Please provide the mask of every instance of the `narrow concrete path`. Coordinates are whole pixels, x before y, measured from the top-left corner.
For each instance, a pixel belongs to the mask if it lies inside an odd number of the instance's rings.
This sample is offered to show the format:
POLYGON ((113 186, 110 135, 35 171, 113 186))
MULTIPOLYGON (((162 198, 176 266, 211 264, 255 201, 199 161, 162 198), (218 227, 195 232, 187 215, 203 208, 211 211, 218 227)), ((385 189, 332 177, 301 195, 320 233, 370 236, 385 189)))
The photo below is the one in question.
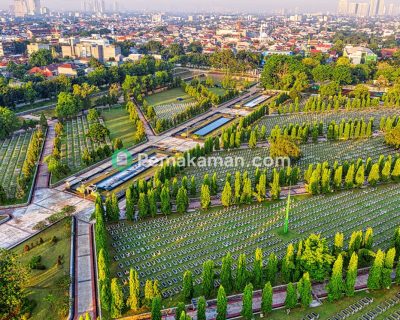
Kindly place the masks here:
POLYGON ((75 315, 74 319, 79 319, 79 316, 88 313, 90 313, 92 319, 96 319, 97 314, 96 309, 96 294, 95 275, 93 265, 94 250, 92 242, 92 231, 91 224, 77 218, 76 222, 75 249, 75 315))
POLYGON ((48 125, 47 134, 44 144, 43 151, 39 160, 37 176, 34 188, 34 198, 37 190, 38 189, 48 188, 50 178, 50 174, 48 170, 48 167, 44 160, 48 155, 51 155, 54 147, 55 132, 54 128, 56 121, 48 121, 48 125))

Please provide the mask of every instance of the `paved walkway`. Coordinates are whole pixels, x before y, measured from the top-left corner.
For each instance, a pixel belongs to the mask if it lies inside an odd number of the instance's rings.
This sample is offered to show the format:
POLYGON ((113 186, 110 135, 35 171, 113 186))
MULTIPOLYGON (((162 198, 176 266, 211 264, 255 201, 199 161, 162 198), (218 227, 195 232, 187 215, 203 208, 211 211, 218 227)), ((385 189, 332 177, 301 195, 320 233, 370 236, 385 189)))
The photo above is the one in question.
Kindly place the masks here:
POLYGON ((75 248, 76 257, 75 258, 75 319, 78 319, 80 315, 90 313, 93 320, 96 316, 96 311, 95 276, 93 268, 93 257, 94 255, 92 241, 92 233, 91 224, 77 218, 76 223, 75 248))
POLYGON ((4 210, 5 213, 11 214, 13 218, 7 222, 0 225, 0 248, 8 248, 20 242, 39 232, 33 228, 38 222, 43 221, 51 215, 58 212, 67 205, 76 207, 76 215, 89 218, 93 211, 93 204, 92 202, 55 189, 44 188, 35 190, 35 195, 32 201, 28 206, 9 210, 4 210))
POLYGON ((54 145, 55 133, 54 127, 56 122, 54 121, 48 121, 47 137, 44 143, 43 151, 39 160, 37 176, 34 188, 35 188, 34 193, 34 197, 37 189, 47 188, 49 186, 50 176, 47 165, 44 160, 47 156, 52 154, 53 149, 54 145))

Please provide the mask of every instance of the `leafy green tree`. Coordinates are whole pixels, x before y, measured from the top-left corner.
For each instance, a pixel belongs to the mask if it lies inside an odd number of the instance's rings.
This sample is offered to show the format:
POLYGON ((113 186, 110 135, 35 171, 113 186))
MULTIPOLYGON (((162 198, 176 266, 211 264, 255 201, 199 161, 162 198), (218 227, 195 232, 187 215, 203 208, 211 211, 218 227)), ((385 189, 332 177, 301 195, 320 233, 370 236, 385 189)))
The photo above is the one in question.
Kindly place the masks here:
POLYGON ((326 240, 319 235, 311 234, 303 243, 303 251, 299 263, 300 263, 302 272, 308 272, 311 278, 317 281, 322 281, 329 276, 334 258, 331 254, 326 240))
POLYGON ((264 287, 262 293, 261 310, 264 315, 265 315, 271 312, 272 311, 273 295, 273 290, 272 286, 270 282, 267 282, 264 287))
POLYGON ((252 307, 253 301, 253 287, 251 283, 248 283, 244 289, 243 296, 243 304, 241 314, 243 318, 247 320, 251 320, 253 317, 253 305, 252 307))
POLYGON ((220 276, 221 280, 221 285, 225 288, 227 293, 230 293, 233 288, 232 287, 233 280, 232 277, 232 258, 230 254, 228 252, 226 256, 222 258, 221 272, 220 276))
POLYGON ((294 248, 293 244, 290 243, 287 248, 287 251, 285 256, 282 261, 281 271, 282 275, 283 278, 285 282, 289 282, 292 278, 293 270, 295 269, 294 260, 294 248))
POLYGON ((329 283, 327 287, 328 291, 328 300, 331 301, 337 300, 341 298, 343 294, 344 283, 343 282, 343 258, 341 254, 339 254, 333 266, 332 273, 329 283))
POLYGON ((151 315, 151 319, 154 320, 160 320, 162 319, 161 308, 162 307, 161 302, 161 298, 159 297, 155 297, 152 302, 151 315))
POLYGON ((207 209, 208 209, 211 203, 210 195, 209 186, 205 184, 203 184, 201 188, 200 203, 201 201, 201 208, 206 210, 207 209))
POLYGON ((113 278, 111 282, 111 309, 110 313, 113 318, 116 318, 121 316, 124 308, 124 299, 122 289, 119 283, 117 278, 113 278))
POLYGON ((177 305, 175 312, 176 316, 179 317, 183 312, 185 315, 186 309, 185 304, 183 302, 179 302, 177 305))
POLYGON ((104 309, 108 311, 110 311, 111 304, 112 298, 110 295, 110 274, 107 262, 107 259, 106 254, 104 248, 101 248, 99 252, 98 259, 98 272, 100 292, 100 296, 101 304, 104 309))
POLYGON ((177 211, 180 213, 186 213, 189 205, 189 201, 186 188, 183 186, 179 188, 176 200, 177 206, 177 211))
POLYGON ((0 319, 19 319, 23 316, 20 313, 23 305, 26 293, 24 287, 26 284, 28 274, 26 268, 22 266, 18 260, 17 256, 10 251, 0 249, 0 319))
POLYGON ((334 242, 334 252, 335 256, 337 256, 343 251, 344 239, 344 234, 342 233, 337 232, 335 235, 334 242))
POLYGON ((345 180, 345 184, 347 189, 349 189, 353 188, 354 184, 354 172, 355 168, 353 163, 349 168, 346 175, 345 180))
POLYGON ((187 300, 192 298, 193 296, 194 289, 193 286, 193 277, 191 271, 188 270, 184 272, 183 279, 183 294, 185 298, 187 300))
POLYGON ((139 216, 142 218, 146 217, 148 214, 148 209, 149 207, 146 194, 143 192, 142 192, 139 194, 138 205, 139 216))
POLYGON ((365 170, 364 165, 361 165, 358 169, 356 173, 355 179, 355 183, 358 188, 362 187, 365 181, 365 170))
POLYGON ((227 299, 225 291, 223 286, 221 285, 219 288, 217 298, 217 313, 216 320, 226 320, 227 312, 227 299))
POLYGON ((302 306, 306 308, 309 307, 309 306, 312 301, 312 287, 309 274, 305 273, 298 283, 298 288, 297 288, 299 293, 302 306))
POLYGON ((239 257, 238 262, 236 277, 236 287, 238 291, 241 291, 246 285, 248 281, 248 274, 246 266, 246 256, 245 254, 241 254, 239 257))
POLYGON ((60 120, 75 116, 77 115, 80 110, 80 107, 78 102, 73 95, 73 94, 66 92, 61 92, 58 96, 57 105, 56 103, 55 113, 56 115, 60 120))
POLYGON ((273 285, 274 285, 276 281, 276 276, 278 272, 278 259, 274 253, 272 252, 269 256, 266 268, 266 280, 270 282, 272 286, 273 285))
POLYGON ((253 130, 252 130, 250 135, 249 142, 249 147, 253 149, 257 146, 257 136, 255 131, 253 130))
POLYGON ((381 289, 382 287, 382 271, 383 271, 385 255, 383 251, 379 250, 376 254, 373 264, 373 265, 370 270, 368 278, 367 285, 369 289, 374 290, 381 289))
POLYGON ((270 183, 271 188, 271 192, 270 190, 272 200, 276 200, 280 198, 280 194, 281 190, 279 179, 279 175, 275 170, 273 174, 273 179, 271 185, 270 183))
POLYGON ((380 179, 380 172, 379 165, 380 164, 376 163, 372 165, 370 172, 368 176, 368 183, 372 186, 376 186, 377 183, 380 179))
POLYGON ((206 301, 204 297, 202 296, 198 299, 197 314, 197 320, 206 320, 206 301))
POLYGON ((346 295, 350 297, 354 296, 356 280, 357 279, 358 267, 358 256, 354 251, 351 256, 347 272, 346 279, 346 285, 345 283, 346 289, 346 295))
POLYGON ((382 270, 382 287, 385 288, 389 288, 392 284, 392 279, 391 277, 394 265, 394 262, 396 254, 395 248, 390 248, 385 255, 384 266, 382 270))
POLYGON ((140 305, 140 286, 139 277, 137 271, 132 268, 130 269, 129 286, 129 297, 127 303, 131 310, 135 311, 135 312, 139 309, 140 305))
POLYGON ((293 284, 294 283, 289 282, 287 286, 286 293, 285 304, 286 308, 291 309, 297 306, 298 301, 296 289, 293 284))
POLYGON ((226 181, 223 191, 222 190, 221 201, 223 206, 228 207, 232 204, 232 191, 231 186, 229 181, 226 181))
POLYGON ((51 51, 47 49, 39 49, 39 50, 31 54, 29 60, 29 64, 33 67, 47 66, 53 62, 53 59, 51 51))
POLYGON ((261 249, 259 248, 257 248, 255 252, 255 257, 253 269, 253 283, 255 288, 261 288, 261 287, 263 280, 263 254, 261 249))
POLYGON ((392 180, 396 182, 400 182, 400 158, 399 158, 397 159, 396 160, 391 174, 392 180))
POLYGON ((207 260, 203 265, 203 271, 202 275, 203 283, 203 290, 204 294, 206 297, 210 297, 214 287, 214 262, 211 260, 207 260))
POLYGON ((166 215, 170 214, 171 212, 170 195, 170 191, 168 186, 164 186, 162 189, 160 197, 161 199, 161 212, 166 215))

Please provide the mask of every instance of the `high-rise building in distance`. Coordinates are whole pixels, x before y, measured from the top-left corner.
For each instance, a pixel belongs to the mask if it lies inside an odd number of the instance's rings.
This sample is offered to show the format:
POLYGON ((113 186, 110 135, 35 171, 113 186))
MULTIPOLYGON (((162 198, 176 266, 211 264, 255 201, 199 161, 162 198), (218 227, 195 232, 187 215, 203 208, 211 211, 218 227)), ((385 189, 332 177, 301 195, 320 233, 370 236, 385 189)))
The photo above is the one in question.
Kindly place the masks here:
POLYGON ((14 0, 14 13, 16 17, 23 17, 27 15, 35 15, 40 14, 41 5, 40 0, 14 0))

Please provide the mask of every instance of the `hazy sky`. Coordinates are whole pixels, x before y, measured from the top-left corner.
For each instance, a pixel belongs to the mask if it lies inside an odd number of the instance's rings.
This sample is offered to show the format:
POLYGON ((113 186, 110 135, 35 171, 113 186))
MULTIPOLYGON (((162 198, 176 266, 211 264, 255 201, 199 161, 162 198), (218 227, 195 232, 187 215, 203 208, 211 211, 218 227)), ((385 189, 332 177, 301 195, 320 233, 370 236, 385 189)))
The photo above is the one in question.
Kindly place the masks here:
MULTIPOLYGON (((282 8, 294 9, 298 6, 299 12, 336 11, 338 0, 117 0, 122 10, 152 10, 183 12, 192 11, 190 12, 201 11, 209 12, 212 11, 229 11, 252 12, 260 13, 269 12, 282 8)), ((80 9, 82 0, 41 0, 43 5, 51 9, 76 10, 80 9)), ((0 8, 6 9, 14 0, 0 0, 0 8)), ((114 0, 105 0, 106 8, 110 8, 114 0)), ((400 0, 386 0, 385 3, 400 3, 400 0)), ((357 0, 360 2, 369 0, 357 0)))
MULTIPOLYGON (((176 11, 234 11, 257 12, 268 12, 282 8, 291 8, 298 7, 300 11, 336 10, 337 4, 337 0, 118 0, 120 7, 129 10, 153 10, 176 11)), ((42 4, 52 9, 63 9, 67 10, 80 9, 81 5, 81 0, 41 0, 42 4)), ((0 7, 4 9, 8 7, 14 0, 0 0, 0 7)), ((107 8, 111 6, 114 0, 105 0, 107 8)))

